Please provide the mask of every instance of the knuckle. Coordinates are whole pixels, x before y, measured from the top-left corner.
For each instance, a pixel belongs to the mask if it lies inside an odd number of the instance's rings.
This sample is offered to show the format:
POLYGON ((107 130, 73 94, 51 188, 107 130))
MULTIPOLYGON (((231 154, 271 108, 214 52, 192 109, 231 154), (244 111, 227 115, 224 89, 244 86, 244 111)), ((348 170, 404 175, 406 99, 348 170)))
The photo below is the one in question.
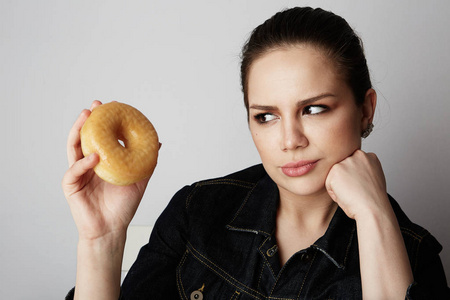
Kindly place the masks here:
POLYGON ((368 153, 368 155, 369 159, 376 162, 379 161, 379 160, 376 154, 374 153, 368 153))

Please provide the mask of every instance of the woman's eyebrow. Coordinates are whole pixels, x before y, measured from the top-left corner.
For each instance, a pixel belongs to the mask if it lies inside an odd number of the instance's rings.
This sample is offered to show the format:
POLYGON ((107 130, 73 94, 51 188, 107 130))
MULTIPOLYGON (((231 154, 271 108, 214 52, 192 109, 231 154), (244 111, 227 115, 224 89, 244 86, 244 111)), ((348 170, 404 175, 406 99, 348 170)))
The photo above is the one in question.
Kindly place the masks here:
MULTIPOLYGON (((306 106, 327 97, 337 97, 333 94, 329 93, 325 93, 314 97, 301 100, 299 100, 296 104, 297 107, 301 107, 306 106)), ((271 106, 254 104, 249 107, 251 109, 261 110, 272 111, 276 110, 279 108, 276 106, 271 106)))
POLYGON ((260 105, 254 104, 256 105, 252 105, 248 108, 253 109, 259 110, 272 111, 277 110, 277 107, 276 106, 272 106, 260 105))
POLYGON ((296 105, 298 107, 306 106, 320 100, 324 98, 333 97, 337 97, 333 94, 329 93, 325 93, 314 97, 298 101, 296 105))

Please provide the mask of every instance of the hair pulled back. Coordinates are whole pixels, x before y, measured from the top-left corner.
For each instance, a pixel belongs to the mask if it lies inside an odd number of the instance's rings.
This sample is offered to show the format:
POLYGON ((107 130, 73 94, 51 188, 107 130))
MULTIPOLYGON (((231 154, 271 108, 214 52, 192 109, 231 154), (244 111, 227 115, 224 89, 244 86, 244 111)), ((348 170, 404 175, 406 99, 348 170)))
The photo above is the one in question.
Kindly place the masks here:
POLYGON ((241 55, 241 82, 245 105, 248 112, 248 73, 253 62, 267 52, 275 49, 303 44, 315 47, 323 52, 335 65, 339 73, 351 88, 358 106, 363 103, 366 91, 372 87, 368 69, 361 40, 346 21, 341 17, 332 13, 319 8, 314 9, 309 7, 297 7, 279 12, 253 30, 249 38, 243 47, 241 55))

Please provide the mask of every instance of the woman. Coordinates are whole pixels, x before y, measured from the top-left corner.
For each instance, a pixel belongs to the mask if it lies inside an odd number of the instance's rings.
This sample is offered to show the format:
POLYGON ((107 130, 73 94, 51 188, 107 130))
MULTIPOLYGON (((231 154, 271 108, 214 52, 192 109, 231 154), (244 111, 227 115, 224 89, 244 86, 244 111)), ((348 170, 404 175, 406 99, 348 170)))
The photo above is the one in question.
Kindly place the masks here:
MULTIPOLYGON (((141 249, 139 256, 120 289, 120 271, 127 228, 143 195, 148 179, 131 186, 119 187, 105 183, 94 174, 92 168, 99 162, 96 154, 83 158, 80 148, 79 131, 91 111, 83 111, 69 134, 68 145, 69 167, 62 184, 79 232, 76 299, 114 299, 120 296, 124 299, 318 299, 405 299, 449 299, 450 294, 439 256, 441 246, 426 230, 410 222, 394 200, 387 194, 383 170, 375 154, 361 152, 361 138, 370 134, 376 103, 376 94, 371 85, 368 69, 360 40, 343 18, 320 9, 294 8, 277 14, 254 30, 242 53, 241 79, 250 130, 263 164, 221 178, 206 180, 184 188, 176 194, 156 223, 148 244, 141 249)), ((102 103, 94 102, 91 110, 102 103)))

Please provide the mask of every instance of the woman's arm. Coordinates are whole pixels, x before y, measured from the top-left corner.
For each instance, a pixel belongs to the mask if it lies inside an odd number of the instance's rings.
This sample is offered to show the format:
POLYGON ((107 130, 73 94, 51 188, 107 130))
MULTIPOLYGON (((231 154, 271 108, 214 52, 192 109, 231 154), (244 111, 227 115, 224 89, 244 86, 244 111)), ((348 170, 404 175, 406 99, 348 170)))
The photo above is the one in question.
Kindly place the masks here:
MULTIPOLYGON (((391 208, 387 207, 385 211, 369 211, 364 214, 359 215, 356 220, 357 228, 360 262, 361 275, 363 292, 364 299, 405 299, 406 292, 409 285, 413 283, 413 276, 403 238, 395 215, 391 208)), ((380 201, 389 204, 388 196, 380 201)))
POLYGON ((119 299, 120 291, 121 269, 125 240, 125 236, 120 236, 103 237, 92 241, 86 240, 79 240, 77 251, 77 269, 75 295, 74 299, 119 299))
POLYGON ((120 281, 121 267, 127 228, 137 209, 148 182, 148 178, 130 186, 116 186, 108 183, 99 178, 92 170, 99 160, 97 153, 84 158, 81 150, 80 137, 80 131, 92 109, 102 104, 98 101, 94 101, 90 110, 83 110, 69 133, 67 148, 69 167, 62 181, 62 187, 78 230, 79 239, 77 257, 77 274, 75 294, 75 299, 118 299, 120 291, 120 281))
POLYGON ((409 285, 413 283, 413 277, 407 253, 397 220, 389 201, 386 191, 386 184, 381 165, 377 157, 371 153, 367 154, 358 149, 353 155, 332 167, 326 181, 326 186, 330 195, 350 218, 355 218, 357 225, 362 286, 364 299, 404 299, 409 285))

